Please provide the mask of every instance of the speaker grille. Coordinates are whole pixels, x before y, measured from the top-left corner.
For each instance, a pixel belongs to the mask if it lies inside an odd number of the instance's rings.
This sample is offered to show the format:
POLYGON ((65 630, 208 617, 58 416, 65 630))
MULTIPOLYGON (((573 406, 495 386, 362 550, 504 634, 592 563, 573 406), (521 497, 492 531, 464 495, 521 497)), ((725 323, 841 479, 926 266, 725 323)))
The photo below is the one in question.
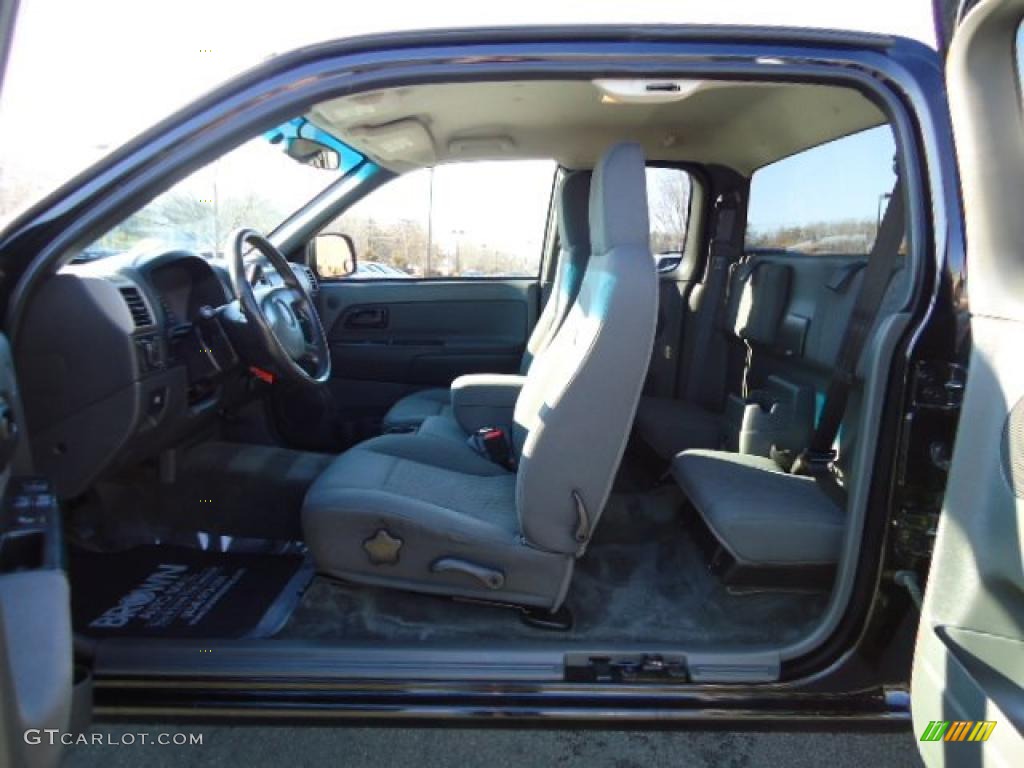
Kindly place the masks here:
POLYGON ((1024 397, 1015 404, 1008 416, 1004 431, 1002 448, 1004 465, 1004 472, 1017 497, 1024 498, 1024 397))

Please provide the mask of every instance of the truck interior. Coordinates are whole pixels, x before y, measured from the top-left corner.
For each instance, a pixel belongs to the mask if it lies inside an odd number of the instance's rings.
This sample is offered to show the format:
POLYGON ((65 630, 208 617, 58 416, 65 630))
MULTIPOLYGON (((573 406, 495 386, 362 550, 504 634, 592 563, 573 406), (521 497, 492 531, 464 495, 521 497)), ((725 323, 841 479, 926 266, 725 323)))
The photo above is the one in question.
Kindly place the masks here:
POLYGON ((96 259, 72 251, 32 298, 12 344, 36 468, 52 482, 64 511, 76 649, 114 667, 181 647, 245 641, 253 653, 274 647, 482 651, 660 649, 689 655, 691 676, 714 681, 775 680, 780 661, 804 655, 831 635, 846 609, 868 519, 870 480, 893 353, 919 296, 923 269, 899 178, 905 150, 878 98, 846 85, 789 81, 608 79, 421 83, 330 98, 293 119, 341 142, 356 160, 338 184, 269 234, 240 229, 222 254, 146 241, 96 259), (493 273, 465 242, 472 220, 446 227, 455 248, 437 247, 438 268, 384 262, 384 247, 346 227, 360 207, 415 177, 465 165, 488 170, 464 216, 512 214, 521 185, 505 182, 501 169, 540 161, 550 169, 549 183, 535 192, 537 259, 527 268, 493 273), (837 369, 867 281, 880 294, 850 376, 826 474, 804 471, 837 369), (360 271, 333 268, 322 240, 330 232, 349 235, 360 271), (823 200, 829 202, 830 227, 814 226, 823 200), (855 180, 866 165, 878 170, 870 187, 855 180), (882 279, 868 261, 888 248, 882 279))

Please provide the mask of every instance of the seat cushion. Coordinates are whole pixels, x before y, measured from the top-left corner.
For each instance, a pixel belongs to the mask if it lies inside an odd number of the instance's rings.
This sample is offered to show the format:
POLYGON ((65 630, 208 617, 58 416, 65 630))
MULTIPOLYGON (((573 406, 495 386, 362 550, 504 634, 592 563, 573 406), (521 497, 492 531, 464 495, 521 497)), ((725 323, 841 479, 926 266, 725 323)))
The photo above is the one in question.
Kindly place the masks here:
POLYGON ((706 450, 690 450, 679 455, 673 462, 672 469, 674 477, 722 545, 738 562, 751 565, 776 566, 831 564, 838 560, 845 526, 845 513, 821 488, 814 479, 784 473, 771 458, 706 450))
POLYGON ((418 429, 418 434, 458 441, 463 444, 467 444, 469 436, 457 422, 451 413, 427 418, 418 429))
POLYGON ((515 501, 515 474, 478 455, 462 441, 419 434, 383 435, 358 445, 337 458, 311 486, 303 506, 303 531, 319 572, 369 584, 553 608, 563 600, 572 558, 532 549, 521 540, 515 501), (470 572, 474 569, 481 573, 501 576, 490 584, 470 572))
POLYGON ((684 451, 692 449, 716 449, 722 445, 722 416, 691 403, 668 398, 644 397, 639 402, 635 423, 636 429, 641 438, 661 457, 669 459, 684 451))
POLYGON ((382 431, 411 431, 418 427, 424 420, 431 416, 443 415, 451 413, 450 400, 450 389, 443 388, 422 390, 404 397, 395 403, 384 416, 382 422, 382 431))

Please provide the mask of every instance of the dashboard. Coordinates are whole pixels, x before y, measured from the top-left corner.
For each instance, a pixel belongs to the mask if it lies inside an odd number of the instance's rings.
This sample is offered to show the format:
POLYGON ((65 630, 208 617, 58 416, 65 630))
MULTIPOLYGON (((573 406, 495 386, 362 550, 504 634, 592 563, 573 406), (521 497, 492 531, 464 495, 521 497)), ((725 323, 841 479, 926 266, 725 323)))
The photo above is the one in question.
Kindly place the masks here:
MULTIPOLYGON (((218 320, 218 312, 235 301, 226 263, 181 250, 116 255, 93 262, 67 265, 44 283, 28 308, 15 351, 27 421, 33 435, 32 450, 39 469, 53 479, 59 496, 66 498, 81 494, 106 471, 141 463, 214 428, 223 410, 239 406, 256 395, 254 382, 218 320)), ((275 271, 255 263, 249 279, 263 283, 281 280, 275 271)), ((295 271, 307 289, 315 289, 315 282, 303 266, 295 265, 295 271)))
POLYGON ((143 341, 143 356, 156 367, 183 365, 187 373, 186 400, 191 407, 200 404, 216 394, 221 374, 238 366, 238 358, 219 325, 212 318, 211 313, 232 299, 226 273, 220 274, 214 263, 190 254, 172 254, 142 267, 141 276, 155 301, 158 324, 162 331, 153 338, 143 341))
POLYGON ((222 284, 210 264, 204 260, 193 258, 179 258, 164 264, 160 264, 148 271, 148 282, 156 296, 165 324, 169 330, 194 321, 203 306, 218 307, 231 298, 228 288, 222 284))

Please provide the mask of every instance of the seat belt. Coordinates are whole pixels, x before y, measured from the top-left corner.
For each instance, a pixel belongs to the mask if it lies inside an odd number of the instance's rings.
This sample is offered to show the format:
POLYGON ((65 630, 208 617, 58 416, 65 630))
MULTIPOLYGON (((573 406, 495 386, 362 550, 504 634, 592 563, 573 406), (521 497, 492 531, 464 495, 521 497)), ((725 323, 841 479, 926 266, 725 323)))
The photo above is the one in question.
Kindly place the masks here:
POLYGON ((742 249, 738 242, 738 202, 735 194, 720 196, 716 202, 714 236, 710 244, 708 272, 698 316, 693 350, 688 361, 689 373, 685 399, 717 411, 721 408, 724 393, 727 364, 724 346, 713 344, 732 268, 739 259, 742 249))
POLYGON ((480 455, 512 472, 516 471, 518 463, 511 435, 503 427, 482 427, 470 435, 467 442, 480 455))
POLYGON ((897 178, 863 273, 863 279, 841 342, 835 366, 827 388, 824 405, 808 446, 797 458, 791 469, 792 473, 817 477, 831 474, 832 465, 836 457, 834 446, 846 408, 860 357, 877 316, 899 257, 899 251, 905 233, 905 207, 902 190, 902 181, 897 178))

